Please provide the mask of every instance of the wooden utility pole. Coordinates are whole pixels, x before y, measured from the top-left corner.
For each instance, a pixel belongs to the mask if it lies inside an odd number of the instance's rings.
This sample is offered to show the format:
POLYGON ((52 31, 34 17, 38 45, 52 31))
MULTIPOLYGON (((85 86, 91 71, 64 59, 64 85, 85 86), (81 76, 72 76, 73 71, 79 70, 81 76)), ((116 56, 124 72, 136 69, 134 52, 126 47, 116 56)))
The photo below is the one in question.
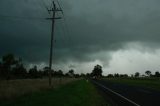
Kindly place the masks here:
POLYGON ((48 12, 53 15, 52 16, 51 18, 46 18, 52 21, 52 25, 51 36, 50 51, 49 64, 49 86, 51 86, 52 82, 52 64, 53 54, 53 50, 54 36, 54 29, 55 19, 61 19, 61 17, 54 17, 56 16, 56 12, 61 11, 63 10, 57 8, 55 3, 54 2, 53 0, 52 4, 53 2, 53 6, 50 11, 49 9, 48 12))

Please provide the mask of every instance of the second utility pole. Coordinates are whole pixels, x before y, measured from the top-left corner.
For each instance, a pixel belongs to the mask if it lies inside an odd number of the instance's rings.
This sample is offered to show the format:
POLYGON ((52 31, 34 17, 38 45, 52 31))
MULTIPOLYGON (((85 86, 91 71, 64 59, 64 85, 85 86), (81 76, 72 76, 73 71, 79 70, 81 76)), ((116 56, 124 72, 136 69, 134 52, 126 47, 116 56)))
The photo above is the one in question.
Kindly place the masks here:
POLYGON ((51 11, 52 15, 52 18, 48 18, 46 19, 52 20, 52 25, 51 38, 50 51, 49 64, 49 74, 48 72, 49 76, 49 86, 51 86, 52 82, 52 62, 53 54, 53 50, 54 36, 54 29, 55 19, 62 19, 59 17, 56 18, 55 15, 56 17, 56 12, 59 11, 63 11, 55 7, 57 6, 55 4, 53 0, 52 4, 53 2, 53 8, 52 6, 51 10, 48 10, 49 14, 51 11))

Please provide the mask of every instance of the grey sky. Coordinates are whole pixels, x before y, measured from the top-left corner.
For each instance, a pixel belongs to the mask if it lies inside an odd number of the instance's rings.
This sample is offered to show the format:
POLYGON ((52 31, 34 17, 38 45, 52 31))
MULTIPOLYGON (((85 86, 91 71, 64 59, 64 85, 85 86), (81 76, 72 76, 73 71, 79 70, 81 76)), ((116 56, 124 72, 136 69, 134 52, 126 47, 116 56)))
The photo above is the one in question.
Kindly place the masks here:
MULTIPOLYGON (((72 64, 74 65, 77 72, 90 72, 95 64, 100 64, 104 66, 105 73, 113 73, 117 72, 122 73, 133 73, 137 71, 144 72, 147 68, 154 71, 160 68, 158 63, 160 61, 153 58, 159 56, 160 52, 158 51, 160 46, 159 42, 160 40, 160 6, 159 8, 160 0, 59 0, 63 8, 65 15, 67 26, 65 25, 63 20, 58 20, 56 23, 56 27, 55 38, 56 38, 54 55, 55 63, 55 67, 61 68, 67 71, 68 66, 72 64), (142 64, 143 62, 138 63, 138 61, 145 61, 152 61, 152 65, 150 62, 146 62, 146 64, 142 64), (120 54, 125 54, 123 59, 120 54), (148 60, 146 60, 146 56, 150 56, 148 60), (134 62, 127 62, 132 60, 134 62), (129 70, 131 66, 133 68, 129 70), (64 26, 69 28, 64 28, 64 26), (128 54, 133 54, 133 56, 128 54)), ((7 54, 5 53, 11 52, 23 58, 29 63, 34 64, 41 64, 41 66, 48 64, 49 44, 51 25, 49 21, 41 19, 44 18, 49 17, 49 16, 42 3, 41 0, 0 0, 0 15, 11 16, 15 16, 26 17, 26 19, 19 19, 15 17, 0 17, 0 55, 7 54), (27 19, 31 17, 35 17, 40 19, 27 19)), ((44 1, 48 7, 50 3, 50 0, 44 0, 44 1)))

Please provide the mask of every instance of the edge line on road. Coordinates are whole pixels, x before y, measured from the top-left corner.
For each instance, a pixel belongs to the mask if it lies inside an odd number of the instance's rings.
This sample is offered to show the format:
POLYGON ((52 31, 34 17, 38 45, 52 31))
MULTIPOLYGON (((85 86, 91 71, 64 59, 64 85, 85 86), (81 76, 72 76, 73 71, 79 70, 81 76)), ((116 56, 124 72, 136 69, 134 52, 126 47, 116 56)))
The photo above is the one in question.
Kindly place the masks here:
POLYGON ((92 80, 94 83, 107 90, 111 92, 120 97, 133 104, 136 106, 140 106, 140 105, 127 98, 116 92, 112 90, 101 84, 97 82, 92 80))

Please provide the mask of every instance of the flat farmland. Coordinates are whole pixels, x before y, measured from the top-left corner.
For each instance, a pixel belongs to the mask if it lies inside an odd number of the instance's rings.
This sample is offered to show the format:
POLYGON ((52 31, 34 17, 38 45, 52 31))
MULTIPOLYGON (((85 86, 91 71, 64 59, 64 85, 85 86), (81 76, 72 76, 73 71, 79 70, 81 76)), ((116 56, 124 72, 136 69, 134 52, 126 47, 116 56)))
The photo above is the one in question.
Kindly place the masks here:
MULTIPOLYGON (((98 92, 94 86, 90 81, 86 81, 85 79, 61 79, 61 84, 59 84, 60 79, 55 79, 55 81, 53 81, 54 85, 55 85, 54 88, 48 88, 48 85, 47 80, 43 82, 44 81, 39 80, 34 82, 35 81, 30 81, 32 82, 28 84, 28 86, 23 88, 23 86, 25 86, 27 85, 23 83, 26 81, 19 81, 22 83, 21 88, 20 85, 21 84, 16 83, 19 87, 17 85, 16 88, 17 90, 13 91, 15 92, 14 96, 15 95, 17 91, 18 95, 20 95, 19 92, 29 92, 31 93, 27 93, 20 96, 17 96, 14 100, 13 98, 9 100, 10 99, 2 100, 1 98, 0 105, 3 106, 108 106, 105 100, 104 99, 98 92), (40 83, 36 85, 36 82, 38 82, 40 83), (27 89, 27 91, 24 90, 27 89), (57 81, 57 85, 56 83, 57 81)), ((6 94, 9 95, 11 94, 6 94)))
POLYGON ((4 100, 13 99, 17 97, 35 92, 46 90, 54 88, 59 87, 66 84, 74 81, 78 80, 80 79, 70 78, 53 78, 52 81, 52 87, 49 87, 48 83, 48 79, 27 79, 11 80, 0 80, 0 100, 4 100))

